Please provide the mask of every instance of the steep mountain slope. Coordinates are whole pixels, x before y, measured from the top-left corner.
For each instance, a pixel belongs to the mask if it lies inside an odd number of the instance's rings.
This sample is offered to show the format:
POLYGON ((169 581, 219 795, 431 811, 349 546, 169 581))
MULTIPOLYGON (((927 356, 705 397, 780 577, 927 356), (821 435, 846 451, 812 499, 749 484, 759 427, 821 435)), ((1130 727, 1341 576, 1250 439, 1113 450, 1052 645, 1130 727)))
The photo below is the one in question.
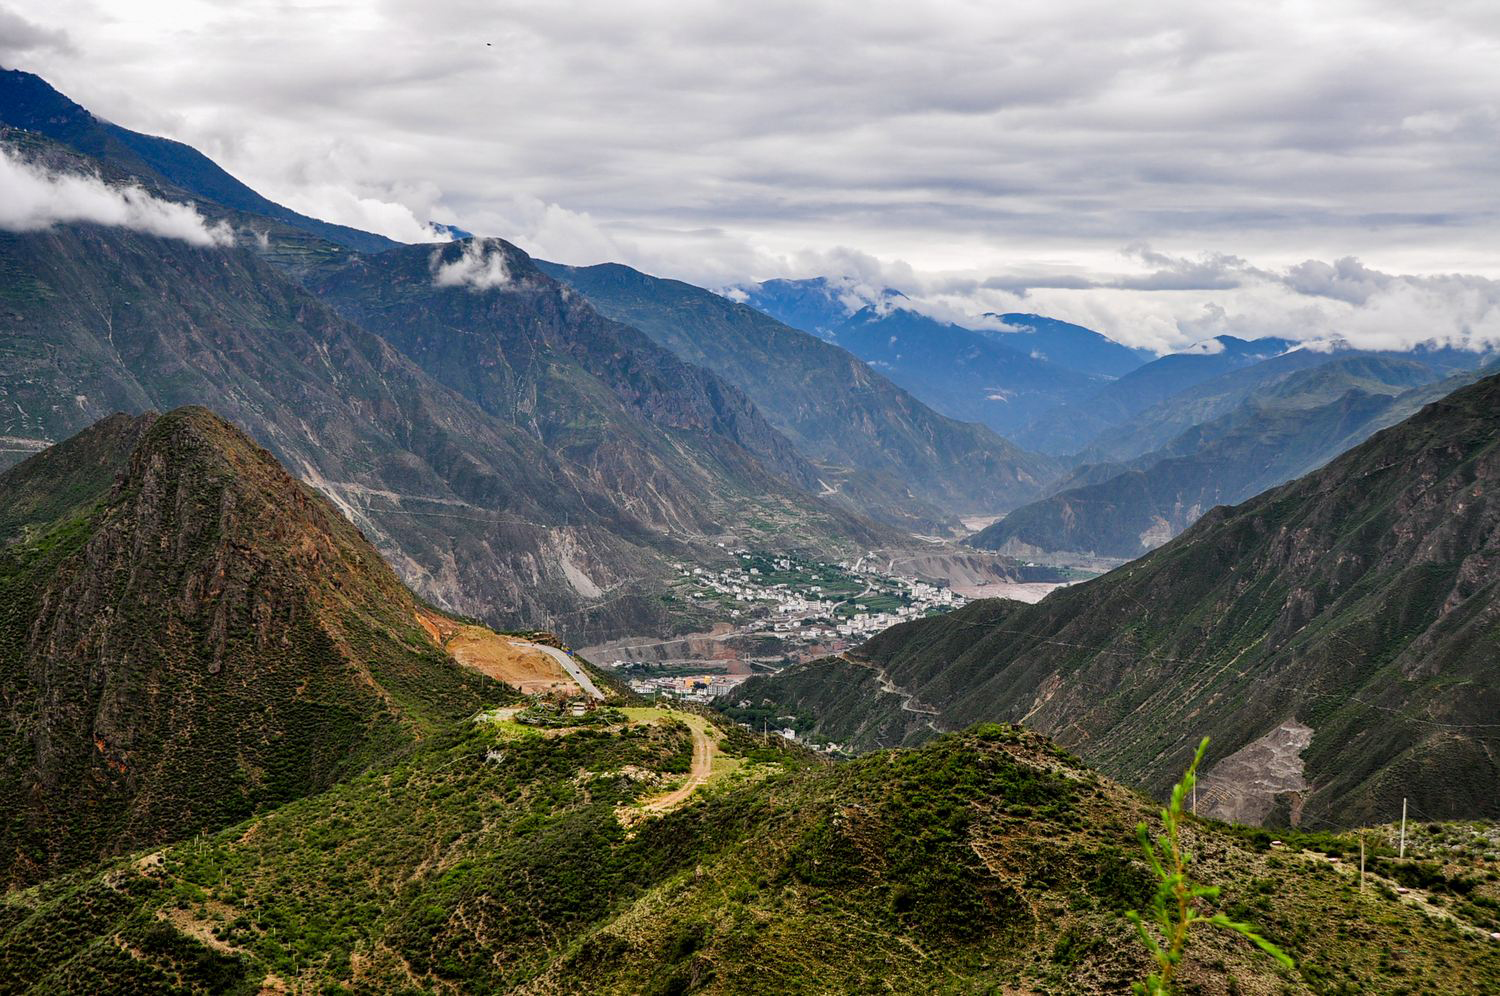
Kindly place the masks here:
MULTIPOLYGON (((640 819, 640 800, 687 763, 687 730, 669 722, 537 737, 479 721, 434 739, 390 767, 209 838, 57 881, 0 902, 0 963, 8 977, 50 991, 86 983, 93 993, 270 991, 624 993, 902 992, 1122 992, 1145 973, 1145 954, 1122 913, 1144 903, 1151 887, 1134 838, 1135 822, 1153 819, 1150 805, 1028 733, 986 726, 911 752, 883 754, 847 764, 805 766, 737 731, 721 734, 724 752, 750 776, 662 816, 640 819)), ((1227 932, 1199 931, 1181 968, 1185 986, 1204 994, 1414 990, 1438 995, 1483 992, 1500 971, 1500 951, 1464 919, 1438 919, 1390 890, 1362 892, 1320 854, 1266 850, 1266 843, 1193 822, 1187 832, 1199 875, 1224 888, 1217 908, 1254 920, 1299 963, 1289 972, 1227 932)), ((1349 842, 1324 838, 1318 845, 1345 856, 1349 842)), ((1481 873, 1453 881, 1472 890, 1481 873)))
POLYGON ((1083 451, 1097 436, 1117 428, 1140 413, 1213 378, 1273 358, 1295 347, 1294 342, 1273 338, 1247 341, 1222 334, 1190 350, 1161 357, 1078 399, 1072 399, 1038 415, 1010 435, 1023 446, 1051 454, 1074 454, 1083 451))
POLYGON ((1045 316, 1027 313, 988 314, 984 317, 1003 323, 1001 328, 978 325, 973 329, 1008 347, 1079 372, 1114 378, 1122 376, 1157 358, 1149 351, 1129 348, 1091 329, 1045 316))
POLYGON ((0 235, 0 269, 10 275, 8 307, 0 312, 0 395, 6 399, 8 434, 56 440, 113 410, 142 411, 208 402, 266 442, 283 462, 335 499, 425 596, 471 615, 545 624, 584 601, 564 572, 564 559, 607 584, 612 576, 597 565, 641 560, 624 537, 607 528, 610 501, 594 491, 592 504, 539 442, 444 389, 380 339, 347 323, 248 251, 203 250, 118 229, 70 227, 24 236, 0 235), (572 530, 552 532, 566 520, 572 530))
POLYGON ((1049 460, 1022 451, 983 427, 942 417, 846 351, 783 324, 754 309, 685 283, 652 277, 616 263, 579 268, 539 262, 542 269, 577 289, 607 316, 637 328, 690 363, 706 367, 747 393, 768 419, 809 458, 825 465, 828 477, 844 481, 841 491, 870 513, 892 510, 904 520, 996 512, 1030 496, 1056 471, 1049 460))
MULTIPOLYGON (((1386 820, 1399 812, 1402 797, 1432 816, 1497 814, 1495 738, 1500 735, 1500 569, 1500 377, 1491 377, 1442 399, 1315 472, 1237 507, 1216 509, 1168 546, 1094 581, 1058 591, 1033 607, 999 600, 975 603, 947 616, 895 627, 860 648, 860 657, 903 695, 881 694, 863 707, 875 716, 841 715, 837 722, 917 739, 930 735, 926 723, 953 727, 981 718, 1009 718, 1051 732, 1118 776, 1158 791, 1168 784, 1198 736, 1207 732, 1231 758, 1212 769, 1202 811, 1250 820, 1386 820)), ((770 708, 808 711, 846 686, 850 662, 831 662, 802 669, 792 689, 783 678, 753 679, 735 698, 770 701, 770 708)))
POLYGON ((1214 505, 1236 503, 1314 469, 1378 431, 1477 377, 1454 378, 1441 387, 1426 387, 1434 373, 1415 361, 1358 355, 1331 360, 1315 368, 1294 373, 1249 398, 1227 414, 1186 430, 1164 447, 1135 460, 1099 481, 1100 466, 1085 467, 1080 476, 1094 479, 1017 510, 969 539, 976 548, 1091 552, 1102 556, 1133 558, 1174 537, 1214 505))
POLYGON ((428 730, 513 693, 461 667, 430 641, 416 619, 417 604, 363 537, 323 499, 290 477, 267 453, 205 409, 182 409, 165 416, 113 417, 0 475, 0 742, 9 761, 0 772, 7 821, 0 833, 0 875, 9 880, 35 878, 57 868, 227 825, 254 811, 320 789, 428 730))
POLYGON ((1006 346, 987 336, 895 306, 888 309, 864 308, 835 330, 835 341, 938 411, 953 418, 979 422, 1004 435, 1015 431, 1043 412, 1095 393, 1105 379, 1083 374, 1006 346))
POLYGON ((817 472, 762 418, 749 399, 702 368, 686 364, 635 329, 604 319, 579 297, 537 269, 525 253, 501 239, 472 239, 440 246, 412 246, 354 260, 309 277, 307 286, 349 319, 382 336, 444 384, 476 403, 490 415, 510 421, 551 447, 566 449, 575 460, 611 464, 604 474, 640 476, 625 489, 648 503, 653 495, 706 484, 703 480, 670 479, 683 465, 717 467, 724 478, 712 493, 721 500, 738 489, 747 495, 816 488, 817 472), (444 267, 495 267, 506 276, 498 283, 446 285, 440 277, 444 267), (786 479, 777 483, 766 471, 786 479))
MULTIPOLYGON (((737 392, 698 369, 685 366, 638 334, 604 321, 538 274, 551 291, 506 300, 543 309, 508 316, 462 312, 498 298, 434 284, 429 247, 395 251, 420 277, 420 293, 448 298, 446 318, 498 323, 510 332, 516 357, 551 357, 528 371, 555 371, 547 390, 509 410, 474 392, 493 362, 448 365, 457 390, 446 387, 385 340, 345 320, 288 277, 288 272, 325 275, 330 261, 349 257, 301 234, 221 249, 202 249, 117 228, 65 225, 42 233, 0 234, 0 400, 0 435, 54 441, 115 410, 142 411, 206 402, 233 419, 353 517, 421 594, 453 610, 504 624, 552 627, 578 640, 694 624, 658 596, 671 559, 714 557, 717 541, 773 542, 831 553, 872 540, 873 527, 815 499, 798 485, 816 486, 816 474, 737 392), (555 320, 578 334, 568 343, 536 323, 555 320)), ((59 167, 89 168, 89 162, 35 136, 22 136, 28 153, 59 167)), ((512 344, 487 325, 472 332, 471 345, 487 334, 492 351, 512 344)))
POLYGON ((0 69, 0 124, 43 134, 125 173, 156 181, 233 209, 267 217, 351 249, 373 253, 398 245, 386 237, 307 217, 269 200, 234 178, 197 150, 178 142, 134 132, 102 120, 51 87, 39 77, 22 71, 0 69))

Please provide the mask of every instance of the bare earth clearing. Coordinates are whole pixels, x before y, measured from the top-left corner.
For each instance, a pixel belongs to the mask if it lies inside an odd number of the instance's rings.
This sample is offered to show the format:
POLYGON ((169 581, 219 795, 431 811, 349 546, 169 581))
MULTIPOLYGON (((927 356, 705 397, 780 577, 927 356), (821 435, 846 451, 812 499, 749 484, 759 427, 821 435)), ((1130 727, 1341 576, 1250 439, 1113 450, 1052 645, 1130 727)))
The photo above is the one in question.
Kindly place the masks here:
MULTIPOLYGON (((546 693, 577 694, 581 685, 571 677, 557 658, 565 655, 542 645, 495 633, 485 627, 461 624, 432 613, 421 613, 417 618, 429 635, 462 665, 510 685, 526 695, 546 693)), ((590 693, 600 697, 596 690, 590 693)))

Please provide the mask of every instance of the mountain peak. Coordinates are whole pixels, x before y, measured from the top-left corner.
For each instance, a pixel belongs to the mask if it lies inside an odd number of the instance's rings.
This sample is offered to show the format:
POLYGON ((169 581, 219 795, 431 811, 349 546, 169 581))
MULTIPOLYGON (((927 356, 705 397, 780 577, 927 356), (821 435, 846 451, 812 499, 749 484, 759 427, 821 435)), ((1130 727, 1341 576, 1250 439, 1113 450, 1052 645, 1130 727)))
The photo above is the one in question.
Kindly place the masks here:
POLYGON ((0 878, 23 879, 121 849, 141 847, 242 819, 256 808, 315 791, 444 719, 455 719, 505 695, 504 688, 461 668, 428 638, 416 619, 417 603, 354 527, 235 427, 203 408, 187 407, 159 416, 115 416, 0 475, 0 521, 14 539, 0 551, 0 592, 13 611, 0 618, 0 640, 17 650, 19 665, 0 677, 0 695, 11 706, 0 736, 15 763, 0 773, 0 796, 19 829, 0 858, 0 878), (42 504, 27 498, 60 483, 69 483, 68 500, 42 504))

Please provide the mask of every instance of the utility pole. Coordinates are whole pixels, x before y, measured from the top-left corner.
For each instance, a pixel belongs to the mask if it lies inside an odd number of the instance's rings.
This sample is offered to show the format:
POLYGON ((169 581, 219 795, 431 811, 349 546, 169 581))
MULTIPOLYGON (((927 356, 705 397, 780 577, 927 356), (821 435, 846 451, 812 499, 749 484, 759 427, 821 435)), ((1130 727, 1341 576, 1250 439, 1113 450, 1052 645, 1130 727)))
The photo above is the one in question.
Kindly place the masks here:
POLYGON ((1400 830, 1400 840, 1398 857, 1404 859, 1404 852, 1407 810, 1407 799, 1403 796, 1403 806, 1400 830))

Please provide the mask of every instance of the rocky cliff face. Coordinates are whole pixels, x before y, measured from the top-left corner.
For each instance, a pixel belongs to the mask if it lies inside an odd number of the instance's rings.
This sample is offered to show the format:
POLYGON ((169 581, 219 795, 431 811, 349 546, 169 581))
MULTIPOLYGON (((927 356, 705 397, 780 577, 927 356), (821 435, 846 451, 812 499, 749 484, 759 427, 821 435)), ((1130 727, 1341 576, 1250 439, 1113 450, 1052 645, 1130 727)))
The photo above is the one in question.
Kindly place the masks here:
MULTIPOLYGON (((1490 377, 1426 408, 1315 472, 1237 507, 1215 509, 1176 541, 1095 581, 1060 591, 1033 607, 1000 601, 978 602, 948 616, 899 626, 868 642, 858 654, 902 693, 873 696, 864 708, 895 718, 903 698, 929 706, 940 729, 1003 717, 1050 731, 1108 770, 1157 791, 1166 787, 1201 734, 1214 736, 1217 759, 1233 755, 1294 720, 1313 731, 1292 772, 1279 755, 1264 800, 1247 802, 1239 786, 1225 786, 1226 804, 1263 806, 1268 820, 1380 821, 1398 815, 1403 795, 1424 812, 1439 815, 1497 815, 1494 741, 1500 698, 1500 378, 1490 377)), ((794 710, 829 697, 823 687, 847 680, 841 667, 830 667, 824 680, 799 672, 794 688, 764 678, 740 692, 794 710)), ((839 730, 878 730, 915 740, 931 734, 919 725, 845 714, 839 730)))
POLYGON ((503 687, 462 669, 430 641, 415 620, 415 600, 356 529, 321 497, 288 475, 268 453, 205 409, 183 409, 160 418, 112 419, 0 476, 0 502, 11 538, 0 554, 0 585, 4 590, 0 732, 8 761, 0 780, 9 819, 0 842, 0 866, 10 878, 22 878, 109 852, 140 847, 233 822, 258 809, 316 790, 412 739, 437 720, 456 718, 506 694, 503 687), (88 479, 65 509, 37 507, 25 499, 69 479, 88 479))

